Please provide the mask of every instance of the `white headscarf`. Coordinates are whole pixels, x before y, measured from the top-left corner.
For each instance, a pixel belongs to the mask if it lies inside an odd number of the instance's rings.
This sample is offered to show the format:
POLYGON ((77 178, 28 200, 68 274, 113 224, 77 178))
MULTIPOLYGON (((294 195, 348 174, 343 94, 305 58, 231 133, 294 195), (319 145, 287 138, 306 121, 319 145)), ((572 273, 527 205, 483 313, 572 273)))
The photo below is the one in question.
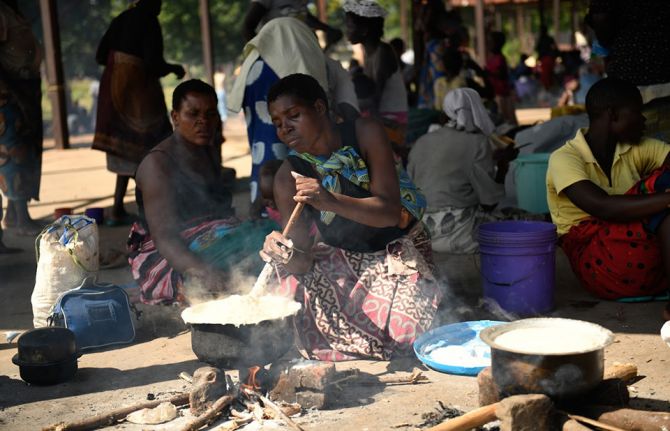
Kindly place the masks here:
POLYGON ((264 25, 256 36, 247 43, 243 50, 244 61, 242 65, 240 73, 236 78, 227 101, 228 110, 239 112, 242 105, 247 78, 252 67, 256 60, 261 57, 280 78, 296 73, 302 73, 314 77, 327 93, 328 87, 325 57, 319 45, 315 34, 306 24, 299 20, 291 17, 282 17, 273 19, 264 25))
POLYGON ((379 17, 383 18, 387 16, 387 11, 380 5, 374 0, 346 0, 342 6, 345 12, 349 12, 362 17, 371 18, 379 17))
POLYGON ((494 131, 495 127, 482 103, 480 96, 475 90, 468 88, 459 88, 449 91, 446 95, 443 102, 443 110, 449 118, 448 126, 453 127, 459 130, 463 130, 471 133, 480 132, 489 137, 494 131))

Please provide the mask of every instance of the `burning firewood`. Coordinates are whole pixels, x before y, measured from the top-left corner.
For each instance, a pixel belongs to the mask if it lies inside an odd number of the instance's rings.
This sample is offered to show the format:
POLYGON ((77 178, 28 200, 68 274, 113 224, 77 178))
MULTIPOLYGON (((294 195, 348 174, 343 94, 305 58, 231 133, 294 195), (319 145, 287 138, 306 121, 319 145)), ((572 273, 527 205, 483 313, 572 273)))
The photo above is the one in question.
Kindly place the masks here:
POLYGON ((246 393, 251 395, 260 399, 265 406, 271 408, 277 414, 279 418, 283 421, 291 428, 297 431, 304 431, 304 429, 294 422, 290 417, 285 414, 279 406, 270 400, 266 397, 255 391, 250 389, 244 389, 246 393))
POLYGON ((213 405, 201 415, 197 417, 184 426, 180 431, 195 431, 207 424, 212 422, 215 418, 221 414, 222 410, 231 404, 235 398, 231 395, 225 395, 215 401, 213 405))

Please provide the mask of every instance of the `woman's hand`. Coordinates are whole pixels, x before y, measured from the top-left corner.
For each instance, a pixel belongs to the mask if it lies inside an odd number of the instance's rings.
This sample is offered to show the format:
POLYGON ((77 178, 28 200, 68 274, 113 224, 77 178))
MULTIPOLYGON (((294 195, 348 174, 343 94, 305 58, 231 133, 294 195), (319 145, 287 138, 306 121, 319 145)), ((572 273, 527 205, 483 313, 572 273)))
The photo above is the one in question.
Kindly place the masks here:
POLYGON ((268 263, 274 262, 279 263, 286 264, 290 261, 294 251, 293 248, 293 241, 285 237, 279 231, 274 231, 267 235, 263 247, 264 248, 260 251, 260 255, 263 260, 268 263))
POLYGON ((296 193, 294 197, 295 201, 310 205, 318 210, 331 210, 335 200, 332 194, 323 187, 319 179, 312 178, 303 176, 294 172, 292 174, 295 180, 296 193))

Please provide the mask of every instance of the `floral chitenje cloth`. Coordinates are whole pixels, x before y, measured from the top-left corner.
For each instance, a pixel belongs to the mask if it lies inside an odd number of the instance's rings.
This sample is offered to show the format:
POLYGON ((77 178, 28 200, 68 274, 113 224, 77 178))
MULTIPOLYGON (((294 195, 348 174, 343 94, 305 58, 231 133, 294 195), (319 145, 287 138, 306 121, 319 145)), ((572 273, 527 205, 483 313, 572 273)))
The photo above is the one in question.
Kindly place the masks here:
MULTIPOLYGON (((660 243, 655 231, 668 212, 666 210, 646 220, 622 223, 604 221, 591 217, 572 227, 569 232, 560 238, 560 245, 568 257, 574 272, 588 291, 601 298, 608 299, 617 299, 629 297, 655 295, 668 289, 668 281, 663 269, 660 243)), ((626 193, 635 195, 665 192, 670 182, 670 171, 663 167, 656 170, 646 178, 641 180, 626 193)))
POLYGON ((42 122, 40 104, 41 96, 39 79, 35 80, 24 80, 0 81, 0 190, 9 200, 23 200, 38 199, 41 178, 42 142, 42 122))
POLYGON ((422 224, 418 222, 410 233, 388 244, 385 250, 368 253, 346 251, 320 242, 312 250, 314 263, 310 271, 303 275, 290 275, 280 268, 278 272, 280 282, 273 293, 291 297, 302 303, 303 308, 294 321, 300 349, 306 357, 319 360, 336 361, 366 358, 388 360, 395 354, 410 354, 414 340, 430 328, 442 295, 441 291, 434 277, 430 239, 422 224))
MULTIPOLYGON (((211 265, 225 272, 235 271, 244 275, 255 276, 261 271, 263 264, 258 252, 262 247, 265 236, 277 228, 276 223, 269 221, 239 222, 235 217, 203 221, 181 232, 181 237, 188 244, 189 249, 211 265)), ((142 225, 136 223, 132 226, 128 243, 131 272, 141 291, 141 302, 149 304, 170 303, 174 301, 185 302, 183 290, 183 277, 169 265, 166 259, 161 256, 154 242, 142 225)))
MULTIPOLYGON (((368 191, 370 180, 367 165, 353 147, 345 146, 331 154, 329 158, 322 156, 316 156, 306 153, 298 153, 291 150, 291 155, 297 156, 313 164, 322 178, 322 184, 329 192, 340 193, 341 187, 339 177, 340 175, 354 184, 368 191)), ((424 196, 411 180, 406 171, 398 164, 396 168, 400 186, 401 204, 417 221, 421 220, 426 207, 426 201, 424 196)), ((321 211, 321 221, 325 224, 330 224, 335 217, 335 213, 327 211, 321 211)))
POLYGON ((244 91, 243 105, 245 118, 247 126, 247 133, 251 151, 252 161, 252 167, 250 177, 250 198, 253 203, 259 195, 260 170, 263 164, 272 160, 283 160, 288 152, 287 147, 277 137, 276 128, 272 123, 268 112, 267 95, 271 86, 279 80, 278 76, 265 61, 260 58, 251 66, 244 91))

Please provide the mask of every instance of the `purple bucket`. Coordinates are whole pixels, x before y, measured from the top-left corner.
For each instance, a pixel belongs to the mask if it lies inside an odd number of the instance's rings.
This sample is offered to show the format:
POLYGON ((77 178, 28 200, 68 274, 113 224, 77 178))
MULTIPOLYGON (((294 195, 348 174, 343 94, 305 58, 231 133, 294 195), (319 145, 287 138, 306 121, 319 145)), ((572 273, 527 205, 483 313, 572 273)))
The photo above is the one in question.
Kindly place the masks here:
POLYGON ((543 314, 553 309, 554 305, 555 265, 555 248, 557 240, 556 226, 552 223, 531 221, 505 221, 482 224, 479 229, 478 239, 480 244, 481 270, 484 298, 495 300, 503 310, 524 316, 543 314))

